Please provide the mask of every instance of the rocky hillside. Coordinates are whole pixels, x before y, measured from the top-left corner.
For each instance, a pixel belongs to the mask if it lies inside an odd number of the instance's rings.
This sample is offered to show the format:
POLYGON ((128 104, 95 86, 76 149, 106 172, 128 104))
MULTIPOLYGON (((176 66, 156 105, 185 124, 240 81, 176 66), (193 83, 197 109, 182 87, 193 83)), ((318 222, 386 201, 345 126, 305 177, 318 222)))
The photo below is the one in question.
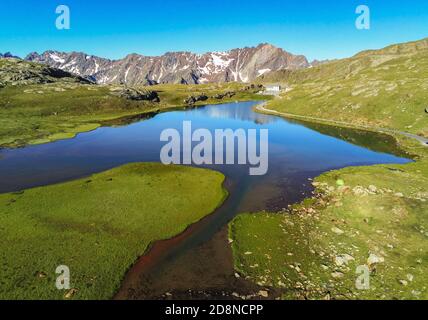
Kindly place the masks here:
POLYGON ((275 101, 271 103, 270 108, 283 112, 326 119, 339 120, 357 124, 399 129, 424 136, 428 136, 428 103, 428 38, 418 41, 393 45, 380 50, 371 50, 362 52, 350 58, 331 62, 303 70, 292 71, 286 70, 268 73, 260 77, 255 81, 263 83, 279 82, 291 87, 291 91, 281 96, 275 101))
POLYGON ((175 83, 190 84, 198 84, 216 82, 248 82, 265 73, 282 69, 293 70, 308 67, 309 63, 305 57, 294 55, 269 44, 261 44, 256 47, 230 50, 226 52, 211 52, 200 55, 188 52, 172 52, 159 56, 144 56, 132 53, 123 59, 114 61, 76 52, 70 53, 47 51, 42 54, 32 53, 25 58, 29 61, 42 63, 80 76, 89 77, 98 83, 103 84, 116 83, 114 84, 125 83, 130 85, 143 84, 175 83))
POLYGON ((21 85, 38 84, 60 82, 86 83, 87 84, 91 83, 90 81, 81 77, 62 70, 53 68, 43 65, 24 61, 19 59, 10 58, 4 59, 3 57, 0 61, 0 87, 3 87, 7 85, 21 85))
POLYGON ((3 54, 1 52, 0 55, 0 59, 3 58, 17 58, 18 60, 18 57, 13 55, 9 52, 7 52, 3 54))
POLYGON ((428 52, 428 38, 422 40, 408 43, 397 44, 378 50, 369 50, 361 52, 350 58, 330 61, 314 61, 309 69, 295 71, 291 70, 285 70, 273 71, 260 76, 256 82, 268 83, 272 82, 289 83, 298 83, 311 80, 329 81, 345 79, 351 78, 370 69, 375 69, 382 65, 388 65, 388 63, 400 62, 396 59, 407 58, 411 58, 418 54, 423 54, 428 52))

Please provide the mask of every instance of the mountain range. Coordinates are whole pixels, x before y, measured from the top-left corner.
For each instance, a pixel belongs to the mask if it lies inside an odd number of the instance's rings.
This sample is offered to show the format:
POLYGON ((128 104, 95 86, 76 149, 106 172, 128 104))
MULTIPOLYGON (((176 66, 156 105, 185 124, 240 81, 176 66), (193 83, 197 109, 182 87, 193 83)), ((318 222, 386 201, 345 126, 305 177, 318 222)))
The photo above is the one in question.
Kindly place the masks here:
POLYGON ((203 54, 197 54, 189 52, 168 52, 161 56, 147 56, 136 54, 131 54, 122 59, 116 60, 111 60, 79 52, 68 53, 55 51, 47 51, 41 54, 34 52, 28 55, 24 60, 43 64, 87 78, 99 84, 151 85, 165 83, 197 84, 227 82, 250 82, 259 76, 272 71, 285 70, 295 70, 311 66, 305 56, 293 54, 269 44, 265 43, 257 46, 221 52, 211 52, 203 54))
POLYGON ((16 58, 20 59, 18 57, 13 55, 9 52, 7 52, 3 54, 1 52, 0 54, 0 58, 16 58))

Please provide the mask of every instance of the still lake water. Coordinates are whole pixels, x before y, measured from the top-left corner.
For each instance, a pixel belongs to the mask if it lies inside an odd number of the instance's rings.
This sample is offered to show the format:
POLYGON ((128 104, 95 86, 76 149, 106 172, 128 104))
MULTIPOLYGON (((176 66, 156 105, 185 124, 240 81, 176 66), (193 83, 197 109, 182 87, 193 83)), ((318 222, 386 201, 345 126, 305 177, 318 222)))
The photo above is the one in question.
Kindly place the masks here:
MULTIPOLYGON (((149 256, 151 265, 149 269, 143 267, 133 271, 122 291, 121 298, 156 298, 167 292, 192 289, 205 290, 222 290, 233 282, 233 271, 225 226, 238 212, 252 212, 262 210, 279 210, 310 195, 312 188, 309 180, 326 171, 351 166, 410 162, 394 146, 393 140, 387 136, 360 131, 292 121, 275 116, 260 114, 252 111, 257 102, 243 102, 201 107, 196 109, 161 113, 150 119, 115 127, 103 127, 91 132, 79 134, 73 139, 16 149, 0 149, 0 193, 16 191, 32 187, 61 182, 86 176, 131 162, 158 162, 164 142, 160 142, 160 132, 166 128, 174 128, 181 132, 183 121, 192 121, 192 129, 205 128, 212 132, 216 129, 269 129, 269 170, 266 176, 249 176, 247 165, 211 165, 206 167, 223 172, 227 178, 225 185, 230 193, 229 199, 216 212, 199 223, 184 235, 170 242, 149 256), (134 291, 132 297, 126 294, 134 291)), ((240 288, 244 285, 237 283, 240 288)))
MULTIPOLYGON (((181 132, 183 121, 192 121, 192 129, 206 128, 213 132, 216 129, 269 129, 269 171, 267 176, 246 178, 248 174, 248 166, 222 166, 214 165, 209 167, 223 172, 231 179, 235 181, 242 179, 259 183, 272 178, 286 187, 291 186, 288 181, 295 187, 295 179, 311 177, 327 170, 354 165, 368 165, 382 163, 405 163, 410 160, 382 152, 376 152, 318 132, 302 125, 274 116, 260 114, 253 111, 254 101, 210 106, 190 110, 161 113, 150 119, 118 127, 103 127, 91 132, 79 134, 77 138, 17 149, 0 149, 0 193, 15 191, 32 187, 60 182, 88 175, 131 162, 159 161, 160 148, 165 144, 159 140, 161 131, 167 128, 175 128, 181 132)), ((379 136, 378 140, 386 138, 379 136)))

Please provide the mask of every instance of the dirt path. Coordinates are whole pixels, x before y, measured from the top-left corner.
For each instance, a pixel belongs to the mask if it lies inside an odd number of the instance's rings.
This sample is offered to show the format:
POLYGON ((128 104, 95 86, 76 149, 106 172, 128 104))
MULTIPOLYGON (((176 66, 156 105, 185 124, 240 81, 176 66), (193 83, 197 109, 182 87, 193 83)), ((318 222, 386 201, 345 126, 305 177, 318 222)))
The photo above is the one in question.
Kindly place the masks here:
MULTIPOLYGON (((267 113, 282 116, 288 118, 307 120, 311 121, 327 123, 340 126, 353 127, 358 127, 353 124, 346 122, 333 120, 314 117, 310 116, 306 116, 280 112, 266 108, 267 102, 262 103, 257 105, 256 110, 267 113)), ((368 130, 386 133, 391 133, 403 135, 407 137, 415 139, 428 148, 428 139, 414 134, 397 130, 376 127, 364 126, 359 125, 358 128, 366 129, 368 130)))

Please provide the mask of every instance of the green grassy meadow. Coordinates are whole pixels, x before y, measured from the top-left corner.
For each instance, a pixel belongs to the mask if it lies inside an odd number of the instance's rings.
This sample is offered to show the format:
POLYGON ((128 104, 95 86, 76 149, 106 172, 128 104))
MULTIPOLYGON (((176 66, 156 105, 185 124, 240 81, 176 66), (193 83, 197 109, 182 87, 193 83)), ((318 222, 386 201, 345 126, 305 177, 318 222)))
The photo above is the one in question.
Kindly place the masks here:
POLYGON ((21 192, 0 195, 0 235, 1 239, 0 262, 2 269, 2 275, 0 281, 0 299, 97 299, 109 299, 115 294, 126 272, 154 241, 172 237, 184 231, 186 227, 214 211, 223 201, 227 195, 222 186, 224 175, 213 171, 177 166, 168 166, 149 163, 145 164, 130 164, 85 178, 60 184, 26 190, 21 192), (70 267, 72 292, 57 290, 55 285, 56 277, 55 270, 60 264, 70 267))
POLYGON ((242 276, 262 286, 282 289, 284 299, 428 299, 428 152, 427 148, 418 142, 406 137, 395 136, 405 153, 414 155, 415 162, 403 165, 380 165, 365 167, 351 167, 325 173, 314 180, 315 196, 293 206, 283 212, 273 213, 264 212, 239 215, 229 226, 235 267, 242 276), (359 275, 356 271, 358 266, 366 266, 370 271, 370 290, 357 290, 355 283, 359 275))
POLYGON ((92 130, 112 120, 132 116, 157 112, 179 107, 185 107, 184 100, 190 96, 204 94, 209 95, 210 99, 194 104, 197 105, 223 103, 234 101, 251 100, 258 100, 265 98, 250 91, 240 91, 245 86, 240 84, 206 85, 191 86, 181 85, 161 85, 153 87, 141 87, 140 89, 148 89, 157 91, 161 101, 157 103, 146 101, 133 101, 124 99, 114 95, 113 92, 121 88, 120 86, 104 86, 64 82, 55 82, 44 84, 34 84, 22 86, 7 86, 0 89, 0 146, 7 147, 19 147, 24 145, 45 143, 61 139, 72 138, 78 133, 92 130), (236 95, 231 98, 215 99, 211 97, 217 94, 226 92, 236 89, 236 95))
MULTIPOLYGON (((391 134, 391 139, 397 141, 402 154, 412 155, 416 162, 404 165, 381 165, 366 167, 351 167, 324 173, 313 181, 315 196, 276 214, 265 212, 239 215, 229 226, 236 270, 243 276, 262 286, 282 289, 284 299, 428 299, 428 149, 419 142, 398 134, 391 134), (355 273, 360 265, 369 269, 370 288, 365 290, 357 289, 356 282, 360 274, 355 273)), ((428 99, 428 39, 415 42, 391 46, 381 50, 363 52, 351 58, 334 61, 306 70, 274 72, 261 77, 261 83, 279 82, 292 89, 268 103, 267 108, 284 113, 344 122, 356 127, 389 128, 428 137, 428 115, 425 111, 428 99)), ((349 136, 346 128, 335 128, 313 122, 304 125, 351 142, 365 139, 363 134, 349 136)), ((373 143, 388 152, 387 147, 395 143, 389 139, 383 139, 373 143)))

